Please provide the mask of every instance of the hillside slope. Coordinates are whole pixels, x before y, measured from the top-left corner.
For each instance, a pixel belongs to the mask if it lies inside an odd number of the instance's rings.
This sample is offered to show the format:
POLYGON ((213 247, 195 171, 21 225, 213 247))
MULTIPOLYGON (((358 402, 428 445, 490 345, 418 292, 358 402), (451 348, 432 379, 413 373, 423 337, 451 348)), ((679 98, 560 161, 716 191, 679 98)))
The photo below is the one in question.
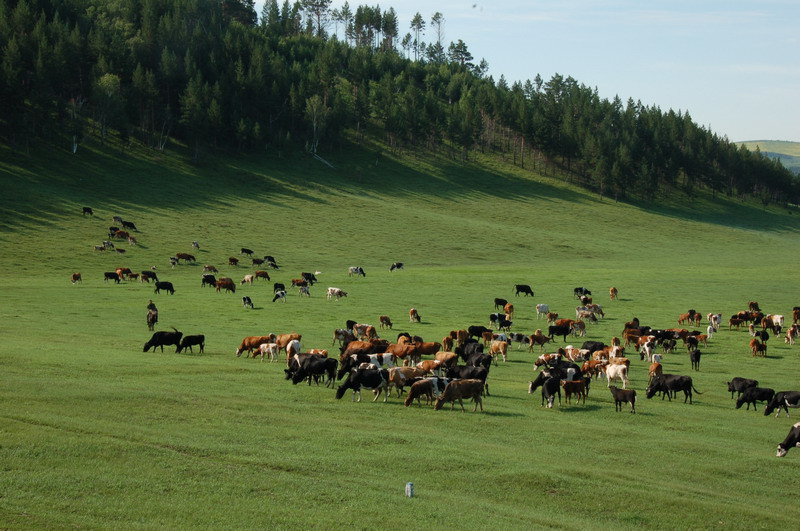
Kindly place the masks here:
MULTIPOLYGON (((632 204, 614 202, 485 156, 460 165, 444 157, 394 159, 383 146, 349 147, 330 160, 336 170, 307 157, 210 158, 195 167, 173 154, 85 145, 77 156, 53 150, 28 159, 0 151, 0 267, 5 279, 0 312, 0 428, 3 432, 0 519, 4 527, 347 527, 361 527, 377 513, 387 528, 428 527, 590 527, 641 528, 784 527, 800 519, 800 509, 775 494, 774 485, 795 481, 797 449, 780 461, 773 454, 793 421, 735 409, 725 386, 732 376, 750 376, 777 390, 796 388, 800 349, 771 338, 767 358, 751 357, 746 329, 724 327, 703 347, 702 371, 692 372, 683 345, 664 357, 665 373, 692 374, 697 390, 693 405, 645 397, 648 364, 631 349, 630 387, 639 393, 636 415, 615 412, 605 381, 595 379, 587 402, 546 409, 527 390, 537 352, 511 345, 508 362, 493 366, 483 413, 404 407, 394 393, 387 403, 335 398, 332 388, 285 382, 282 363, 264 363, 233 355, 243 336, 292 331, 302 332, 304 348, 328 348, 337 353, 330 334, 350 319, 377 325, 378 315, 390 315, 395 328, 378 332, 391 341, 402 330, 436 342, 453 330, 487 322, 495 297, 505 297, 517 306, 512 331, 529 334, 548 325, 535 317, 534 304, 547 303, 564 318, 574 315, 573 287, 587 286, 607 316, 588 327, 585 339, 608 342, 633 315, 654 327, 670 328, 687 308, 729 316, 756 299, 767 312, 792 315, 800 241, 797 213, 728 200, 675 195, 667 202, 632 204), (151 298, 159 307, 158 329, 206 335, 205 353, 143 352, 145 307, 151 298), (103 282, 103 273, 123 265, 139 272, 155 266, 160 278, 174 283, 176 294, 155 294, 152 284, 103 282), (137 246, 115 241, 125 254, 95 251, 116 214, 136 223, 137 246), (286 303, 272 301, 272 281, 288 284, 303 271, 320 273, 308 299, 291 289, 286 303), (271 282, 239 283, 254 269, 240 247, 275 256, 282 269, 270 270, 271 282), (214 265, 238 284, 236 294, 217 293, 199 284, 203 264, 214 265), (196 254, 197 261, 171 268, 167 259, 179 251, 196 254), (335 303, 324 298, 328 285, 346 290, 349 296, 335 303), (532 284, 536 297, 513 297, 515 283, 532 284), (348 277, 347 267, 364 266, 366 278, 348 277), (403 498, 403 486, 415 482, 417 498, 403 498), (408 323, 410 307, 418 308, 422 323, 408 323), (619 287, 620 301, 607 300, 609 286, 619 287), (389 274, 389 263, 405 261, 405 270, 389 274), (242 308, 241 295, 252 296, 256 309, 242 308), (84 282, 72 286, 69 275, 80 271, 84 282), (92 206, 95 217, 81 215, 81 206, 92 206), (229 257, 239 257, 241 266, 227 266, 229 257)), ((557 337, 548 352, 566 344, 557 337)))
POLYGON ((758 147, 762 153, 769 157, 778 159, 788 169, 796 174, 800 174, 800 142, 761 140, 738 142, 737 145, 744 145, 753 152, 758 147))

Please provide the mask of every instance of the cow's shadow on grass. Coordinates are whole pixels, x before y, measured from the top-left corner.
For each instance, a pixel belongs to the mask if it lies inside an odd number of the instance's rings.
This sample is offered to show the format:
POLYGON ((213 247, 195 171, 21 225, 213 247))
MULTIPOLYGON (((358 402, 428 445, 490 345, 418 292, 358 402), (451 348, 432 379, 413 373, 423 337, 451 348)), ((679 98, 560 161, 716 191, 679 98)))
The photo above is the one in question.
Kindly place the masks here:
MULTIPOLYGON (((521 417, 525 415, 518 413, 505 412, 497 411, 493 411, 486 409, 482 413, 490 416, 505 417, 521 417)), ((471 412, 471 409, 467 408, 467 412, 471 412)), ((480 409, 477 413, 481 413, 480 409)))

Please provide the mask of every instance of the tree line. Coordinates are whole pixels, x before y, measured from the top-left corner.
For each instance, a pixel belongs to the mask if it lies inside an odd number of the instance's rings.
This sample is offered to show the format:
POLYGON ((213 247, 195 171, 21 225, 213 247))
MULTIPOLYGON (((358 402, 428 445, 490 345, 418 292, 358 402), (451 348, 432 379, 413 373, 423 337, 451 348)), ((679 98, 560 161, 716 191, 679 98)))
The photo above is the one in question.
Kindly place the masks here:
POLYGON ((428 20, 418 13, 405 27, 393 8, 365 5, 331 8, 331 0, 267 0, 259 17, 251 0, 0 0, 0 45, 3 50, 0 81, 0 139, 15 149, 27 149, 33 142, 69 142, 74 152, 88 134, 105 141, 110 134, 160 150, 168 149, 173 138, 186 143, 195 159, 209 149, 244 151, 267 149, 281 154, 298 148, 321 154, 343 147, 346 138, 362 139, 371 134, 399 152, 441 151, 464 160, 477 150, 497 152, 517 163, 568 176, 604 196, 652 199, 677 187, 690 195, 700 186, 722 194, 758 197, 762 202, 798 203, 800 181, 776 161, 738 146, 693 122, 688 112, 665 111, 630 100, 599 98, 597 90, 560 75, 512 83, 487 76, 487 61, 476 62, 464 41, 443 42, 445 17, 436 11, 428 20))

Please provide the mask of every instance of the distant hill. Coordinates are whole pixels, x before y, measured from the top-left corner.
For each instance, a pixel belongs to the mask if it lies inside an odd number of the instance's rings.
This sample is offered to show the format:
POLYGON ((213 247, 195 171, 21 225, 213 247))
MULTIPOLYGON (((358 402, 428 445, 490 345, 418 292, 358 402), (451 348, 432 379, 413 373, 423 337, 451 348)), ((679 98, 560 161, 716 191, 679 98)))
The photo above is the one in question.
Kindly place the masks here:
POLYGON ((779 159, 784 166, 794 173, 800 175, 800 142, 765 140, 755 140, 751 141, 737 142, 737 145, 744 145, 751 150, 755 150, 757 145, 762 153, 772 158, 779 159))

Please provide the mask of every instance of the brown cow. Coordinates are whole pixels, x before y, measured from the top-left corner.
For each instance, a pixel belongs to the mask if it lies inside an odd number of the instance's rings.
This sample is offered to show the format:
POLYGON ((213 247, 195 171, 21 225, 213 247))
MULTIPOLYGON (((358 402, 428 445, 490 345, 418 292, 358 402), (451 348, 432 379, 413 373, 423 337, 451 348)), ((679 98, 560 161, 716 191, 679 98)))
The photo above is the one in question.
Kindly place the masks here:
POLYGON ((615 287, 611 287, 609 290, 610 300, 616 300, 618 297, 618 289, 615 287))
POLYGON ((452 351, 453 349, 453 344, 454 340, 453 338, 449 336, 445 336, 442 340, 442 349, 446 351, 452 351))
POLYGON ((603 360, 587 360, 583 365, 581 369, 584 374, 594 377, 597 377, 599 374, 603 373, 602 368, 607 362, 603 360))
POLYGON ((380 315, 382 316, 379 316, 380 328, 383 329, 387 328, 390 329, 392 328, 392 322, 389 316, 384 315, 380 315))
POLYGON ((559 317, 558 313, 554 312, 547 312, 546 316, 548 324, 554 324, 558 318, 559 317))
POLYGON ((426 405, 434 401, 434 394, 433 385, 431 380, 422 380, 416 382, 412 385, 408 395, 403 406, 408 407, 414 403, 412 402, 416 399, 421 408, 421 397, 426 396, 426 405))
POLYGON ((513 319, 514 309, 514 305, 511 303, 506 303, 504 307, 504 312, 506 315, 506 319, 509 320, 513 319))
POLYGON ((419 355, 434 355, 441 350, 442 346, 440 342, 425 342, 417 341, 413 344, 415 344, 417 351, 419 355))
POLYGON ((71 275, 71 280, 72 284, 76 284, 78 282, 82 282, 81 272, 76 272, 71 275))
POLYGON ((443 364, 440 360, 424 360, 416 364, 416 368, 422 370, 427 372, 425 373, 438 373, 438 372, 443 364))
POLYGON ((759 356, 766 357, 767 345, 766 343, 761 343, 756 337, 750 340, 749 345, 753 356, 759 356))
POLYGON ((415 308, 411 308, 409 311, 409 318, 411 323, 415 322, 419 323, 421 322, 421 318, 418 312, 415 308))
POLYGON ((496 365, 496 356, 501 355, 505 363, 507 360, 507 353, 508 343, 505 341, 492 341, 490 348, 489 354, 493 356, 496 365))
POLYGON ((542 334, 541 330, 537 330, 538 333, 535 333, 529 336, 529 347, 528 351, 532 353, 533 345, 540 345, 540 351, 543 351, 544 345, 552 340, 549 337, 542 334))
POLYGON ((420 360, 420 356, 417 351, 416 345, 410 344, 393 343, 388 345, 383 352, 394 354, 396 358, 404 360, 404 366, 408 366, 410 364, 414 364, 420 360))
MULTIPOLYGON (((275 337, 273 342, 277 343, 279 351, 282 350, 286 351, 288 346, 290 342, 295 340, 299 341, 302 339, 302 335, 297 333, 286 333, 278 335, 275 337)), ((287 350, 287 357, 289 354, 287 350)))
POLYGON ((494 340, 494 335, 492 331, 486 331, 482 333, 482 337, 483 343, 485 347, 488 347, 490 343, 494 340))
POLYGON ((569 381, 565 380, 561 380, 561 385, 564 390, 566 403, 571 403, 572 394, 577 395, 577 402, 580 403, 582 398, 584 405, 586 399, 587 389, 585 380, 573 380, 569 381))
POLYGON ((238 258, 233 257, 229 257, 228 261, 228 265, 234 266, 238 266, 239 262, 238 258))
POLYGON ((189 262, 189 261, 193 262, 197 261, 193 255, 186 253, 176 253, 175 257, 179 260, 184 260, 185 262, 189 262))
POLYGON ((340 355, 338 360, 342 361, 354 354, 369 354, 373 352, 374 345, 371 342, 355 340, 347 343, 340 355))
POLYGON ((236 292, 236 286, 232 279, 226 277, 220 279, 216 281, 215 286, 215 291, 220 292, 222 288, 227 292, 236 292))
POLYGON ((462 346, 463 347, 466 343, 467 339, 469 338, 469 334, 467 330, 460 329, 462 330, 456 330, 456 341, 458 346, 462 346))
POLYGON ((116 268, 115 271, 119 276, 121 278, 128 278, 128 276, 131 272, 131 268, 116 268))
POLYGON ((256 271, 255 271, 254 275, 256 279, 263 278, 269 281, 271 279, 268 272, 263 270, 258 270, 256 271))
POLYGON ((452 380, 446 387, 443 393, 436 401, 434 406, 434 410, 440 410, 446 401, 452 403, 451 411, 454 407, 456 399, 459 401, 463 411, 465 411, 463 404, 463 398, 472 398, 475 402, 475 407, 472 412, 476 412, 479 405, 483 412, 481 395, 484 385, 483 381, 475 379, 452 380))
POLYGON ((457 354, 453 352, 444 351, 440 351, 435 354, 434 359, 441 362, 443 367, 448 368, 456 366, 459 358, 457 354))
POLYGON ((308 283, 305 279, 299 278, 294 278, 296 279, 291 279, 291 286, 296 287, 308 287, 308 283))
POLYGON ((261 344, 273 342, 275 338, 274 333, 266 336, 248 336, 243 339, 240 345, 236 350, 236 356, 239 357, 243 351, 248 350, 248 357, 255 349, 259 348, 261 344))

